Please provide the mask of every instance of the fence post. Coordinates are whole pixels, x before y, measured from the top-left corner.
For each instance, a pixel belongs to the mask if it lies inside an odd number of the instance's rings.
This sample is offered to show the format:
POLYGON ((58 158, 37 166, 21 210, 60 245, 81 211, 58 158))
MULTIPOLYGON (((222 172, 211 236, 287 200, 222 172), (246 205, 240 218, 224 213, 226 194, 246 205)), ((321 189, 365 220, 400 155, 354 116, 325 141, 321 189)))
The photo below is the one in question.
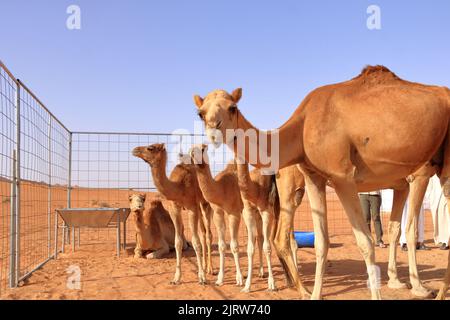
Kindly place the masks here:
POLYGON ((16 209, 15 205, 16 193, 15 183, 16 177, 16 150, 13 150, 12 159, 12 181, 11 185, 10 208, 10 255, 9 278, 9 284, 10 288, 15 288, 17 284, 16 277, 16 216, 16 209))
POLYGON ((51 137, 52 129, 52 118, 53 117, 49 116, 48 137, 48 155, 49 159, 48 168, 48 218, 47 216, 48 224, 48 258, 52 257, 51 256, 51 213, 52 191, 52 147, 51 143, 52 141, 51 137))
POLYGON ((20 205, 20 195, 21 175, 20 171, 21 165, 20 158, 21 150, 21 106, 20 102, 21 82, 17 78, 16 103, 16 150, 15 173, 16 177, 14 181, 15 195, 15 212, 16 210, 15 219, 15 229, 16 233, 15 242, 15 262, 16 274, 15 278, 16 282, 16 287, 18 283, 18 279, 20 279, 20 214, 21 210, 20 205))
MULTIPOLYGON (((71 131, 69 134, 69 145, 68 176, 67 199, 67 208, 71 208, 71 193, 72 185, 71 187, 72 171, 72 158, 73 134, 71 131)), ((62 241, 62 252, 64 253, 65 249, 66 239, 66 231, 69 230, 65 224, 65 222, 63 222, 62 241)), ((69 238, 68 232, 67 234, 68 238, 69 238)))

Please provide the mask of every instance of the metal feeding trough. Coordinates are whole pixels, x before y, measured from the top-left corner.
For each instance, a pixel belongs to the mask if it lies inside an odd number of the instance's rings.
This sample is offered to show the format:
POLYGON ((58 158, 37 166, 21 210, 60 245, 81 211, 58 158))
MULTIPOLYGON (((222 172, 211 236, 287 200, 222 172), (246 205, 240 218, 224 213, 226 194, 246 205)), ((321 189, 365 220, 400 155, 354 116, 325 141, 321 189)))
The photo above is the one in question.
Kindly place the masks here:
POLYGON ((120 251, 122 246, 121 235, 121 227, 123 231, 123 247, 125 250, 126 244, 126 221, 130 213, 130 208, 66 208, 64 209, 56 209, 55 218, 55 236, 57 239, 58 231, 58 214, 64 222, 63 231, 62 252, 64 252, 65 238, 65 232, 68 228, 72 230, 72 250, 75 251, 75 229, 78 229, 78 246, 80 243, 80 228, 117 228, 117 255, 120 256, 120 251))

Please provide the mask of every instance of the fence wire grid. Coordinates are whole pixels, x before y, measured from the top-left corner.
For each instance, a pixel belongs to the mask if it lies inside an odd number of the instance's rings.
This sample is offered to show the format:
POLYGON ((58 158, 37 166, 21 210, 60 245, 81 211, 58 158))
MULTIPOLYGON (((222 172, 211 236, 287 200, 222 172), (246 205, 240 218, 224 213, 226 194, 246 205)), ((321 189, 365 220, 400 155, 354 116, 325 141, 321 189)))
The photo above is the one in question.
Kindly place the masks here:
MULTIPOLYGON (((54 231, 54 211, 61 208, 128 207, 128 196, 133 193, 146 192, 150 200, 157 195, 148 164, 132 155, 131 151, 134 147, 156 143, 165 143, 168 154, 167 175, 179 161, 180 156, 187 153, 191 145, 207 141, 204 135, 176 134, 86 132, 70 132, 26 86, 14 77, 0 60, 0 114, 1 118, 0 149, 0 295, 9 287, 13 287, 55 256, 60 251, 54 231)), ((327 189, 327 199, 329 232, 331 236, 351 233, 350 224, 336 195, 332 189, 327 189)), ((109 244, 113 251, 116 234, 109 229, 82 229, 80 242, 94 244, 109 244)), ((210 148, 209 153, 210 165, 213 176, 221 171, 234 156, 224 145, 218 149, 210 148)), ((306 194, 295 215, 294 226, 296 230, 308 231, 313 229, 309 202, 306 194)), ((242 220, 239 239, 241 247, 246 242, 246 230, 242 220)), ((128 222, 128 242, 132 246, 134 239, 134 225, 128 222)), ((383 229, 387 230, 389 211, 382 214, 383 229)), ((431 218, 426 215, 426 230, 431 230, 431 218)), ((190 238, 190 228, 185 228, 186 236, 190 238)), ((214 241, 218 240, 213 226, 214 241)))

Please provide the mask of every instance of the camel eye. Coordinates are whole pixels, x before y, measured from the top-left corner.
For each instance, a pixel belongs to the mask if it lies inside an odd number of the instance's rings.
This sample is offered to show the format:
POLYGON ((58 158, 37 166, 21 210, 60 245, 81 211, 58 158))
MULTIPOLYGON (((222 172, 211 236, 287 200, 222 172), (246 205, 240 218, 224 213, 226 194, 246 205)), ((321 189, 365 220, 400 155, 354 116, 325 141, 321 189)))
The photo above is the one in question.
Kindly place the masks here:
POLYGON ((198 112, 198 115, 201 120, 204 120, 204 116, 202 112, 198 112))
POLYGON ((231 105, 228 110, 229 110, 230 113, 233 114, 237 111, 237 105, 233 104, 235 105, 231 105))
POLYGON ((153 151, 154 149, 154 147, 152 146, 148 147, 147 148, 148 151, 153 151))

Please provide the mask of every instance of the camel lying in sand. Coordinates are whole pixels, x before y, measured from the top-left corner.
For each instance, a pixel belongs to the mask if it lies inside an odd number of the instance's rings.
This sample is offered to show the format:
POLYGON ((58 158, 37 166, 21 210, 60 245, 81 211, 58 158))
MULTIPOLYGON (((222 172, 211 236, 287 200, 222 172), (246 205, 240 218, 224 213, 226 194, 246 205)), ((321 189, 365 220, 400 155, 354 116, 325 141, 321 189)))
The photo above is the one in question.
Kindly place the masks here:
MULTIPOLYGON (((145 194, 134 194, 129 196, 130 207, 132 214, 133 221, 135 222, 136 236, 136 244, 134 258, 141 258, 145 255, 147 259, 159 259, 174 249, 175 229, 169 214, 162 204, 160 200, 152 200, 148 209, 144 207, 146 196, 145 194)), ((183 250, 187 248, 187 243, 183 234, 183 250)))

